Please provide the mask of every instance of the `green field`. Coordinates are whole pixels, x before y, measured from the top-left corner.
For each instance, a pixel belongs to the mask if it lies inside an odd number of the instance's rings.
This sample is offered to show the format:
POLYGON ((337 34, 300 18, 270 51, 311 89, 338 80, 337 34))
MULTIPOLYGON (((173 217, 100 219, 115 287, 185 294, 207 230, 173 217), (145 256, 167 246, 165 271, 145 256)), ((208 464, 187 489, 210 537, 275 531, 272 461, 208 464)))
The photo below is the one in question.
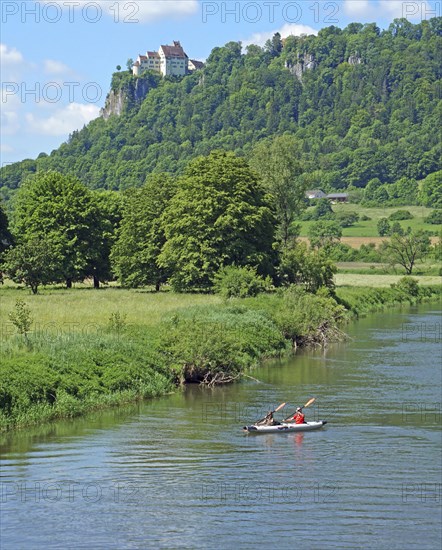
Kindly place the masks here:
MULTIPOLYGON (((342 273, 337 273, 335 276, 335 283, 337 287, 361 287, 384 288, 390 287, 391 284, 397 284, 403 277, 403 275, 378 274, 342 273)), ((441 277, 437 276, 413 276, 413 279, 418 280, 419 284, 423 286, 434 285, 438 285, 442 283, 441 277)))
POLYGON ((126 324, 131 325, 154 327, 172 311, 194 305, 217 304, 221 302, 220 298, 213 295, 195 294, 179 294, 171 292, 154 293, 148 290, 129 290, 112 287, 96 290, 92 288, 84 288, 84 285, 76 285, 80 287, 69 290, 62 288, 42 288, 37 295, 32 295, 27 289, 19 289, 8 286, 0 288, 0 324, 3 338, 12 331, 12 327, 8 315, 12 310, 17 299, 25 300, 30 309, 36 327, 48 332, 82 332, 87 331, 91 333, 107 326, 111 314, 118 312, 126 317, 126 324))
MULTIPOLYGON (((377 229, 377 222, 382 218, 388 218, 394 212, 398 210, 407 210, 413 215, 413 219, 398 221, 405 230, 409 226, 414 230, 419 230, 421 229, 436 233, 441 230, 441 226, 424 223, 424 219, 431 213, 432 209, 420 206, 381 207, 371 208, 364 207, 357 204, 345 203, 347 204, 337 204, 333 205, 333 209, 336 213, 343 212, 357 212, 360 217, 364 215, 370 217, 371 220, 357 222, 354 226, 343 229, 343 237, 379 237, 377 229)), ((309 228, 315 221, 301 221, 301 236, 307 236, 309 228)))

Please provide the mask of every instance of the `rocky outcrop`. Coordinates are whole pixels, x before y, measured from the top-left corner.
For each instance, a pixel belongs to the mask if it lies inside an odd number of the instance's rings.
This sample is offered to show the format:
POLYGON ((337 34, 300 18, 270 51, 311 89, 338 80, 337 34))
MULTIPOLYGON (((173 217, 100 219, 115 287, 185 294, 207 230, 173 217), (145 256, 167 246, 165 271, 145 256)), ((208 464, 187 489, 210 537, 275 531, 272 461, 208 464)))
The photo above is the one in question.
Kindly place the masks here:
POLYGON ((313 70, 316 66, 316 62, 313 57, 313 55, 307 53, 303 54, 298 54, 296 63, 286 62, 286 66, 289 70, 298 80, 302 81, 303 74, 308 70, 313 70))
POLYGON ((348 63, 351 65, 357 65, 362 63, 362 61, 361 57, 356 54, 357 55, 351 55, 348 59, 348 63))
POLYGON ((100 111, 100 116, 106 120, 112 115, 116 115, 119 116, 123 112, 126 101, 125 93, 121 90, 117 91, 111 90, 106 98, 105 106, 100 111))
POLYGON ((125 109, 141 103, 145 98, 151 88, 147 79, 143 78, 136 78, 134 81, 127 84, 118 90, 111 89, 106 98, 105 106, 100 111, 100 116, 106 120, 112 115, 120 116, 125 109))

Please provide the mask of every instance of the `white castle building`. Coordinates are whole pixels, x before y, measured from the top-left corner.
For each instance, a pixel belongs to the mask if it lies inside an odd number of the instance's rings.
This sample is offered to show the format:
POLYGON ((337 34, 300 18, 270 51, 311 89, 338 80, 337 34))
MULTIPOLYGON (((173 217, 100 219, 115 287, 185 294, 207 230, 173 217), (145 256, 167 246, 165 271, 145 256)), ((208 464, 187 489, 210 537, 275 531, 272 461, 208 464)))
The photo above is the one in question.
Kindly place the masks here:
POLYGON ((184 51, 179 41, 173 41, 173 45, 161 45, 158 52, 152 51, 147 51, 145 55, 139 55, 132 68, 134 76, 139 76, 144 70, 150 70, 158 72, 165 76, 173 75, 176 76, 182 76, 201 68, 205 65, 199 61, 189 59, 187 55, 184 51))

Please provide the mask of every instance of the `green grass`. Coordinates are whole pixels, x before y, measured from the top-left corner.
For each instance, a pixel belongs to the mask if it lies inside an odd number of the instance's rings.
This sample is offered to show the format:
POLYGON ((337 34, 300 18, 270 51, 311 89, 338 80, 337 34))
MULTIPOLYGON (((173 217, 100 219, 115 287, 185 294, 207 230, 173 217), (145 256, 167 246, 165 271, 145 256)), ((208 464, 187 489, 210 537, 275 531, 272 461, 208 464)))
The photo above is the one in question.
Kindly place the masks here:
MULTIPOLYGON (((337 262, 336 264, 339 274, 360 274, 372 276, 377 275, 391 275, 403 277, 406 274, 404 268, 398 265, 393 268, 390 264, 370 262, 337 262)), ((438 277, 441 268, 440 263, 434 263, 434 259, 427 259, 426 261, 416 263, 413 269, 412 276, 417 278, 422 277, 438 277)))
MULTIPOLYGON (((369 208, 361 206, 357 204, 344 203, 333 205, 333 210, 337 213, 354 211, 358 213, 360 217, 365 215, 371 218, 371 220, 357 222, 354 226, 343 229, 343 237, 378 237, 377 224, 380 218, 388 217, 394 212, 398 210, 408 210, 414 216, 413 219, 399 221, 400 225, 405 229, 409 226, 414 230, 426 230, 436 234, 441 226, 424 223, 424 218, 428 216, 432 211, 432 209, 420 206, 380 207, 369 208)), ((301 226, 301 236, 307 236, 309 228, 315 221, 306 221, 304 222, 299 222, 301 226)))
POLYGON ((0 326, 2 330, 3 338, 13 330, 8 315, 13 309, 17 298, 25 301, 29 307, 35 323, 34 327, 49 333, 56 332, 79 332, 94 333, 107 326, 112 313, 117 311, 126 316, 126 324, 131 325, 153 327, 157 325, 169 312, 195 305, 216 304, 221 302, 220 298, 214 295, 196 294, 179 294, 171 292, 163 292, 157 293, 146 290, 129 290, 109 287, 97 290, 90 288, 75 288, 70 290, 61 288, 53 288, 41 289, 37 295, 33 295, 26 289, 18 289, 11 286, 0 287, 0 326))
MULTIPOLYGON (((335 283, 337 287, 359 287, 382 288, 390 287, 391 284, 397 284, 404 276, 403 274, 399 275, 383 274, 372 274, 350 273, 337 273, 335 276, 335 283)), ((414 280, 416 278, 421 286, 438 285, 442 283, 441 276, 413 276, 414 280)))

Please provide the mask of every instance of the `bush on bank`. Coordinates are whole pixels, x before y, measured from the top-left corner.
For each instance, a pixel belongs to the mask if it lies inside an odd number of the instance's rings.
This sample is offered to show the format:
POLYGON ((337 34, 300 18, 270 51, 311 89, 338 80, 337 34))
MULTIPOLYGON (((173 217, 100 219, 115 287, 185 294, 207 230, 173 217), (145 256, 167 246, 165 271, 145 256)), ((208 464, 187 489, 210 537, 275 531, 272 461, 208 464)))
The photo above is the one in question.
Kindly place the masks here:
POLYGON ((283 352, 287 347, 283 336, 275 323, 266 314, 240 306, 219 305, 219 306, 201 306, 188 308, 179 312, 160 325, 161 333, 158 345, 168 364, 178 375, 181 382, 203 382, 211 384, 230 381, 239 376, 241 372, 255 365, 265 356, 271 356, 283 352))
POLYGON ((405 304, 415 305, 422 302, 441 298, 442 285, 424 286, 418 286, 417 280, 410 277, 403 277, 398 283, 394 284, 389 288, 351 287, 342 287, 336 290, 336 299, 340 303, 352 314, 357 317, 364 315, 390 307, 405 304))

